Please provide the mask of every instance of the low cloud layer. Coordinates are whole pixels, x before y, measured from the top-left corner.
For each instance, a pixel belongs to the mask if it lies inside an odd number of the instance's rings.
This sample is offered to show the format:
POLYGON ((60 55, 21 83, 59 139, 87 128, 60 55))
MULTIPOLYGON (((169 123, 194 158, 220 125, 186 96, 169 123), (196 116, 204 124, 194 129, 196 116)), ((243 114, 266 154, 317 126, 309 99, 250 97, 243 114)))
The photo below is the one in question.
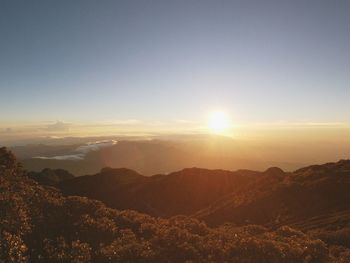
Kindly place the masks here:
POLYGON ((117 142, 116 140, 105 140, 103 141, 97 141, 88 143, 84 145, 80 146, 74 150, 74 154, 70 154, 57 156, 52 156, 48 157, 46 156, 40 156, 32 157, 36 159, 53 160, 72 160, 74 161, 83 160, 88 153, 95 151, 97 151, 103 148, 110 147, 118 143, 117 142))
POLYGON ((48 157, 42 156, 32 157, 35 159, 53 160, 75 160, 73 161, 83 160, 85 156, 86 155, 80 154, 75 154, 71 155, 67 155, 57 156, 48 157))
POLYGON ((56 123, 48 125, 47 126, 46 130, 52 132, 65 132, 69 131, 71 125, 70 123, 60 122, 62 121, 57 121, 56 123))
POLYGON ((96 151, 102 148, 108 147, 116 144, 118 142, 114 140, 106 140, 104 141, 97 141, 92 143, 88 143, 77 148, 76 151, 81 153, 83 154, 87 154, 87 153, 92 151, 96 151))

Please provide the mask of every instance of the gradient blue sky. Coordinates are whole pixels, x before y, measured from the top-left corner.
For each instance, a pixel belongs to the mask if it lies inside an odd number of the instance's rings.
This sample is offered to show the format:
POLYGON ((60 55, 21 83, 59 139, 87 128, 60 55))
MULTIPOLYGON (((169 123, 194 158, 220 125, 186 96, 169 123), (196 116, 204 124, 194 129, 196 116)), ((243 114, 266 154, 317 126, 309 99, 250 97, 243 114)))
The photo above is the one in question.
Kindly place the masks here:
POLYGON ((350 116, 350 0, 284 1, 248 1, 188 1, 117 1, 59 0, 31 1, 1 0, 0 8, 0 122, 9 123, 34 122, 56 120, 71 122, 132 119, 143 120, 201 120, 209 111, 220 108, 230 112, 236 122, 272 122, 276 121, 349 122, 350 116))

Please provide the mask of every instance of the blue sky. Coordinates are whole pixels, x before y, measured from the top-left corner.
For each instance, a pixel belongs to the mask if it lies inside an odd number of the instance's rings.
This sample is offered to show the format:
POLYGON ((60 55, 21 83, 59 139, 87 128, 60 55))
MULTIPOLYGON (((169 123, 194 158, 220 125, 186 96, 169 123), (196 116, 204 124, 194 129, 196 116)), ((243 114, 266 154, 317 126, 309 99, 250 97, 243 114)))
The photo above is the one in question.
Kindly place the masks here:
POLYGON ((230 113, 236 122, 339 122, 350 122, 350 2, 345 0, 319 1, 248 1, 91 1, 87 0, 33 1, 2 0, 0 4, 0 123, 21 123, 46 121, 89 122, 108 120, 140 120, 144 121, 185 120, 202 120, 210 110, 222 109, 230 113))

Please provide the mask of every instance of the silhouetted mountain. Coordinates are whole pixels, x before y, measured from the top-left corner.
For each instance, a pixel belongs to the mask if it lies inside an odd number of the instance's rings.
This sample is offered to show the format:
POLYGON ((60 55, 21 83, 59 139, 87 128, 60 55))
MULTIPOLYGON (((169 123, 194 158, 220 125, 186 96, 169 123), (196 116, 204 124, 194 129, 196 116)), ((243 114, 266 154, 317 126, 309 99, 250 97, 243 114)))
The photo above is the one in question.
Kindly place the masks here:
POLYGON ((79 195, 100 200, 111 207, 121 209, 131 209, 157 216, 167 217, 179 214, 192 215, 212 225, 218 225, 228 222, 243 225, 249 223, 259 224, 274 227, 287 224, 308 230, 323 227, 321 221, 317 223, 312 221, 316 217, 322 216, 324 224, 334 221, 338 222, 337 227, 341 228, 350 224, 350 180, 349 161, 341 161, 336 163, 306 167, 291 173, 287 173, 276 167, 269 168, 264 172, 259 172, 244 170, 233 172, 221 170, 211 170, 194 168, 186 169, 166 175, 158 175, 150 177, 146 177, 127 169, 109 169, 92 176, 84 176, 60 183, 59 187, 66 195, 79 195))
MULTIPOLYGON (((337 227, 345 226, 350 224, 349 216, 343 223, 341 218, 336 218, 337 213, 350 213, 350 161, 343 161, 335 163, 331 163, 306 167, 284 176, 282 173, 272 174, 262 177, 241 193, 233 193, 214 205, 199 212, 196 216, 211 224, 217 225, 226 222, 234 222, 238 224, 252 223, 270 225, 281 225, 286 224, 303 226, 304 229, 311 229, 319 226, 316 224, 302 224, 306 221, 321 215, 325 218, 338 220, 337 227)), ((325 220, 326 224, 330 223, 325 220)))
MULTIPOLYGON (((0 148, 0 262, 146 262, 243 262, 279 263, 312 262, 316 263, 337 262, 349 262, 350 250, 342 246, 331 244, 342 241, 326 232, 322 233, 325 239, 330 240, 330 244, 285 226, 273 231, 263 227, 251 225, 238 228, 228 224, 217 228, 210 228, 198 220, 183 216, 179 216, 168 219, 155 218, 132 211, 120 211, 108 208, 100 202, 77 196, 63 197, 56 188, 40 185, 23 173, 14 156, 5 149, 0 148)), ((118 170, 104 169, 100 175, 108 181, 129 185, 143 177, 129 170, 118 170)), ((220 171, 222 178, 228 178, 227 172, 220 171)), ((331 232, 338 235, 347 236, 342 232, 331 232)), ((207 170, 199 173, 208 174, 207 170)), ((159 179, 165 176, 154 176, 159 179)))
POLYGON ((56 186, 62 181, 71 179, 75 178, 73 177, 75 176, 65 170, 61 169, 54 169, 46 168, 39 172, 28 172, 28 177, 40 183, 40 184, 52 186, 56 186))
POLYGON ((157 216, 171 216, 181 214, 191 214, 206 207, 225 195, 239 190, 255 180, 261 174, 257 172, 242 170, 235 172, 220 170, 211 170, 195 168, 186 169, 166 175, 158 175, 150 177, 142 176, 132 170, 126 169, 112 169, 104 169, 99 173, 95 175, 78 177, 68 181, 61 182, 59 186, 63 193, 70 195, 78 195, 100 200, 111 207, 119 209, 132 209, 157 216))

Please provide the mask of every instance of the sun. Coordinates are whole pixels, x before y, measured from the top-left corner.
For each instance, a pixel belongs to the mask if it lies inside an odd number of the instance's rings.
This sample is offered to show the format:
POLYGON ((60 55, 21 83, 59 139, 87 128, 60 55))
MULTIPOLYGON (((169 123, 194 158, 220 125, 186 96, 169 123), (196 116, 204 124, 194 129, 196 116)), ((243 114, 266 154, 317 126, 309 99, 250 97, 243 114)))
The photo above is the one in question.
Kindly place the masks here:
POLYGON ((225 133, 230 128, 231 124, 231 122, 228 114, 222 111, 214 111, 216 112, 212 112, 209 116, 208 123, 208 127, 209 129, 212 133, 221 134, 225 133))

